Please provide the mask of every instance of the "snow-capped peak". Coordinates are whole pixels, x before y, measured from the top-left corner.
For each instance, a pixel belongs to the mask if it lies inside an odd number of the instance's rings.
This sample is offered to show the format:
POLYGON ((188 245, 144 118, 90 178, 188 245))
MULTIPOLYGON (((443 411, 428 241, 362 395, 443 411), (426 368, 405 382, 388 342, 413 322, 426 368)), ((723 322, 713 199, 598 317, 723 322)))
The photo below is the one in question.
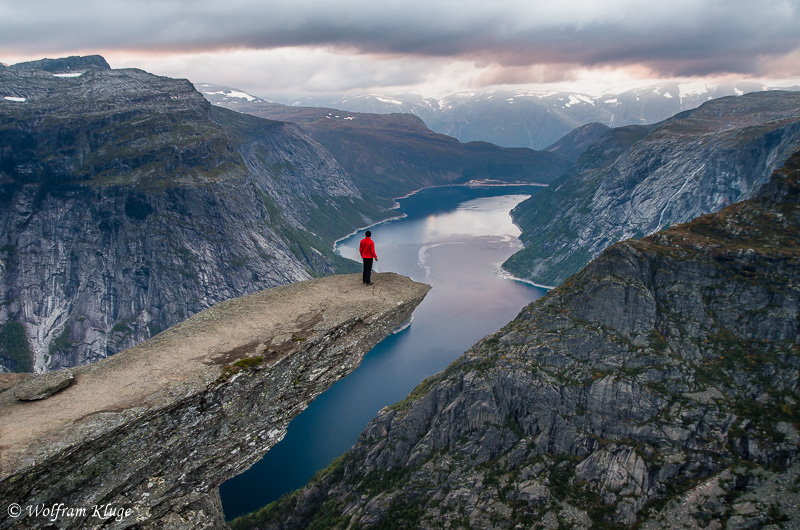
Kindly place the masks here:
POLYGON ((249 102, 258 100, 258 98, 244 92, 239 91, 235 90, 229 90, 225 91, 221 90, 219 91, 206 91, 203 93, 210 95, 222 95, 226 98, 238 98, 245 99, 249 102))

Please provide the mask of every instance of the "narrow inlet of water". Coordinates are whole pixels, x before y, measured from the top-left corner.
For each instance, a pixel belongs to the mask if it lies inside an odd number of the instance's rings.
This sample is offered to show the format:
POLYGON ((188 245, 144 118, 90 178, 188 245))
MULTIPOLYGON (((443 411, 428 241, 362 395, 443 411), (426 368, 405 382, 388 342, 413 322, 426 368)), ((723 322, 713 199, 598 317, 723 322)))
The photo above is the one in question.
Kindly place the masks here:
MULTIPOLYGON (((404 218, 384 223, 371 228, 379 260, 375 265, 376 272, 393 271, 431 285, 432 289, 414 313, 412 325, 386 339, 369 352, 362 364, 349 376, 335 384, 289 424, 286 437, 249 470, 223 484, 220 491, 226 518, 231 519, 264 506, 282 495, 305 485, 314 474, 352 446, 367 424, 381 408, 401 400, 425 378, 440 371, 482 337, 497 330, 515 317, 524 306, 543 295, 546 290, 503 277, 499 265, 521 247, 518 228, 513 224, 509 212, 517 204, 537 191, 537 187, 481 187, 450 186, 426 189, 399 201, 404 218)), ((359 261, 357 247, 364 234, 363 230, 339 242, 337 249, 341 255, 359 261)))

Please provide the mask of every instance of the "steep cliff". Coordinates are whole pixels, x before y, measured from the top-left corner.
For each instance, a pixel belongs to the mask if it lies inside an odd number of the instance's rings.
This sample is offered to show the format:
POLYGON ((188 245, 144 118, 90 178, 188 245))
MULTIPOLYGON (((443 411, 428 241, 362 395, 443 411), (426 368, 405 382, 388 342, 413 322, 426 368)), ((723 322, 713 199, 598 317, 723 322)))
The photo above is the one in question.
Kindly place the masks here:
POLYGON ((751 196, 800 144, 800 93, 775 91, 718 99, 652 126, 631 126, 614 129, 582 154, 573 168, 549 187, 518 206, 511 214, 523 231, 521 235, 525 248, 507 260, 504 267, 517 276, 545 285, 557 285, 579 270, 604 249, 615 242, 652 233, 678 222, 685 222, 751 196))
POLYGON ((322 527, 539 528, 632 526, 643 528, 751 528, 772 525, 800 526, 800 463, 800 413, 800 191, 800 151, 752 199, 640 240, 629 240, 612 246, 581 272, 528 307, 502 330, 483 339, 443 372, 424 381, 405 401, 382 410, 366 429, 355 446, 302 489, 253 514, 235 521, 235 528, 302 528, 314 522, 322 527))
POLYGON ((364 200, 350 177, 325 149, 294 125, 255 118, 212 107, 187 81, 159 77, 136 70, 110 70, 100 57, 41 61, 9 67, 0 72, 0 369, 43 371, 95 361, 130 347, 218 301, 258 290, 337 271, 352 271, 355 264, 333 254, 331 242, 352 229, 387 215, 364 200))
POLYGON ((333 276, 266 290, 218 304, 138 346, 91 365, 74 368, 59 381, 70 386, 43 399, 30 401, 59 372, 29 376, 28 380, 0 394, 0 497, 3 501, 0 528, 225 528, 217 488, 221 483, 248 468, 284 436, 289 421, 335 381, 351 372, 375 344, 407 321, 430 287, 389 272, 376 275, 373 288, 363 287, 359 275, 333 276))

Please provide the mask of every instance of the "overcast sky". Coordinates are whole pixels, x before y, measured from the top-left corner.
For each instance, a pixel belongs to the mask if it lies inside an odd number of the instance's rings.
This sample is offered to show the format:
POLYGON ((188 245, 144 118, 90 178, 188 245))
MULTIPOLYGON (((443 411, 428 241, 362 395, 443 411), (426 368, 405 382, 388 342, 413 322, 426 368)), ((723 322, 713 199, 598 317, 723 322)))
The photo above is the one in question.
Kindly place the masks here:
POLYGON ((43 0, 0 0, 0 61, 8 64, 45 57, 102 54, 114 68, 137 67, 158 74, 237 87, 263 97, 282 98, 305 94, 339 92, 415 92, 433 96, 499 87, 548 88, 555 86, 596 93, 608 88, 647 84, 662 79, 757 79, 781 86, 800 83, 800 0, 369 0, 43 0))

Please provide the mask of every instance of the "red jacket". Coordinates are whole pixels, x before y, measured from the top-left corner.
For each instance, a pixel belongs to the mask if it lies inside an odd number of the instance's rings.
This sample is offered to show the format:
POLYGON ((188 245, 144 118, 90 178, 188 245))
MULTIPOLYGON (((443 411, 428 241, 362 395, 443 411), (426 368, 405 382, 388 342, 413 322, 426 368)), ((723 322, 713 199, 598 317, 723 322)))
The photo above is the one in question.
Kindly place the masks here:
POLYGON ((373 258, 377 259, 377 255, 375 249, 374 242, 369 237, 365 237, 365 238, 361 240, 359 247, 359 251, 362 258, 373 258))

